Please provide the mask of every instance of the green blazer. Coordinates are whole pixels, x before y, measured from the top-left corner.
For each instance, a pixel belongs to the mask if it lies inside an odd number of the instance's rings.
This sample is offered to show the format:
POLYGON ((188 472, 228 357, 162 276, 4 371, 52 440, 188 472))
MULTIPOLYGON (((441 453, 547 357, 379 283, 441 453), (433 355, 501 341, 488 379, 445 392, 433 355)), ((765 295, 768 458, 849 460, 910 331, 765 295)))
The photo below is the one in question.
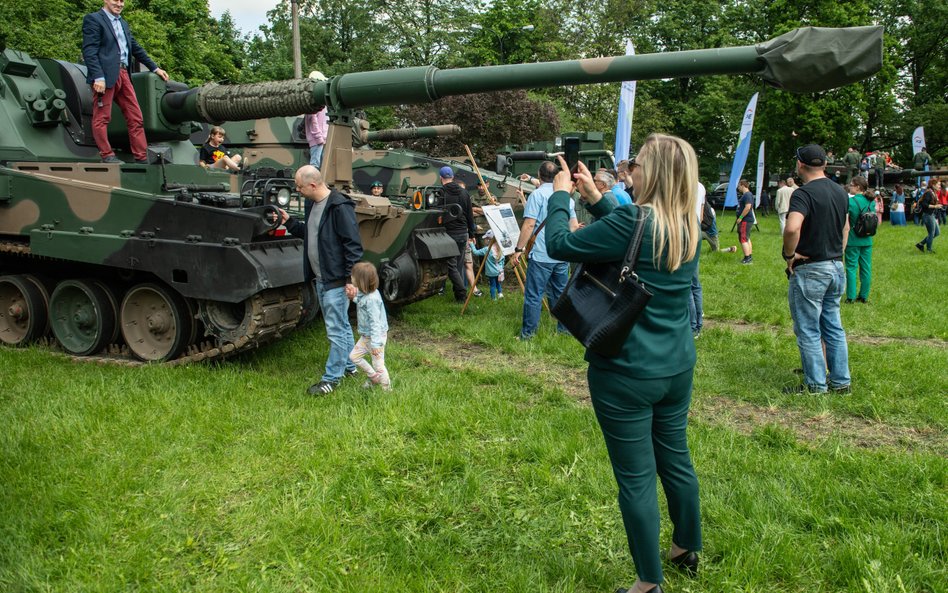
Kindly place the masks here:
POLYGON ((647 208, 640 208, 633 204, 616 207, 607 200, 601 200, 588 209, 598 220, 574 233, 569 232, 569 195, 565 192, 555 192, 549 202, 545 228, 548 254, 553 258, 574 262, 598 262, 621 261, 625 255, 638 217, 644 214, 646 227, 639 256, 636 263, 636 273, 654 295, 636 323, 619 356, 612 358, 604 357, 587 350, 585 358, 592 368, 621 373, 643 379, 662 378, 676 375, 694 367, 696 359, 696 351, 689 318, 688 301, 691 297, 691 282, 698 265, 698 255, 673 273, 654 265, 651 217, 647 208))

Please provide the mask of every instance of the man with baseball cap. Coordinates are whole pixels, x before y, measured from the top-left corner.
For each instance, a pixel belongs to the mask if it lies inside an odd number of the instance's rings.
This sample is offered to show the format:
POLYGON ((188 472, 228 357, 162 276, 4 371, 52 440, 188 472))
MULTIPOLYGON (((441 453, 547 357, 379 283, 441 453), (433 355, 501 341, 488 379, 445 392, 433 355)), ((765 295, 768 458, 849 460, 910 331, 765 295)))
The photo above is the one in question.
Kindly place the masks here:
POLYGON ((448 259, 448 276, 452 283, 455 300, 461 303, 465 302, 466 292, 464 277, 465 263, 464 258, 470 241, 475 237, 476 230, 470 197, 467 191, 454 181, 454 173, 451 167, 445 166, 439 170, 442 187, 442 191, 438 206, 446 209, 444 228, 458 246, 459 253, 456 257, 448 259), (460 210, 459 216, 452 218, 449 214, 448 210, 451 205, 458 205, 451 210, 460 210))
POLYGON ((808 144, 796 150, 798 175, 804 183, 791 196, 784 234, 782 255, 787 263, 789 282, 788 300, 803 367, 803 384, 784 389, 789 393, 823 393, 827 391, 846 393, 850 391, 847 338, 840 319, 840 301, 846 282, 842 258, 849 229, 848 215, 848 194, 842 187, 825 176, 826 153, 820 145, 808 144))

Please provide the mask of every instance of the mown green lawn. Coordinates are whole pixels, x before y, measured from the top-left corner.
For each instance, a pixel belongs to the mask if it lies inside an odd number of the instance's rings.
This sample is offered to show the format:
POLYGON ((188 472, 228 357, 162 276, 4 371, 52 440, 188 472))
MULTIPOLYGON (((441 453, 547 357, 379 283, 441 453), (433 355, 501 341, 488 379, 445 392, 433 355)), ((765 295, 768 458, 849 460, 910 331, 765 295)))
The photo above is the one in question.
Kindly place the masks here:
MULTIPOLYGON (((513 285, 502 302, 477 299, 462 318, 449 295, 408 306, 393 320, 387 357, 396 389, 389 394, 363 391, 355 378, 324 399, 304 395, 321 370, 328 347, 320 324, 259 351, 216 365, 126 368, 75 363, 39 349, 0 350, 0 591, 507 591, 608 592, 635 580, 615 500, 616 490, 601 436, 585 395, 582 349, 569 338, 554 335, 548 319, 534 342, 515 342, 522 300, 513 285)), ((948 256, 917 253, 920 227, 881 227, 874 259, 876 275, 869 305, 845 305, 844 324, 849 333, 854 392, 848 396, 787 396, 780 389, 799 380, 791 369, 800 365, 787 310, 775 217, 762 218, 752 266, 740 266, 738 254, 702 254, 706 328, 701 338, 690 436, 702 492, 705 544, 700 576, 692 581, 668 571, 667 592, 948 592, 948 404, 948 256)))

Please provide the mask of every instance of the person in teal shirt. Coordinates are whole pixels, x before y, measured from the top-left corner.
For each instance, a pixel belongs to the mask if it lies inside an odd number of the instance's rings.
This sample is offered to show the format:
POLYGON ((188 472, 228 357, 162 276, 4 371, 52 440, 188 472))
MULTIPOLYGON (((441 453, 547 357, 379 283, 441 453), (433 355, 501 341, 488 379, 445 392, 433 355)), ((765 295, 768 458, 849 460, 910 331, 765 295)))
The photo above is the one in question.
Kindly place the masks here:
POLYGON ((701 235, 696 214, 698 178, 697 160, 692 146, 678 137, 654 134, 647 138, 635 160, 631 175, 636 197, 635 204, 617 208, 602 198, 582 162, 576 175, 580 192, 597 221, 573 233, 569 232, 571 173, 561 157, 561 170, 555 179, 546 226, 547 249, 552 257, 573 262, 622 261, 636 225, 646 225, 635 271, 654 295, 637 321, 618 356, 609 358, 587 350, 588 382, 594 409, 604 437, 619 491, 618 502, 638 578, 629 591, 636 593, 660 593, 663 580, 656 478, 661 477, 673 526, 672 541, 667 557, 672 564, 695 575, 702 543, 697 479, 689 453, 686 432, 696 354, 686 301, 691 297, 691 280, 698 263, 701 235))
POLYGON ((855 195, 849 198, 848 212, 849 232, 845 250, 846 288, 846 298, 845 303, 850 304, 854 302, 867 303, 871 285, 871 272, 873 237, 857 237, 854 231, 856 221, 861 213, 866 211, 875 212, 875 203, 864 195, 868 188, 868 182, 865 178, 856 176, 850 184, 850 189, 855 195), (857 297, 857 272, 859 280, 858 295, 857 297))

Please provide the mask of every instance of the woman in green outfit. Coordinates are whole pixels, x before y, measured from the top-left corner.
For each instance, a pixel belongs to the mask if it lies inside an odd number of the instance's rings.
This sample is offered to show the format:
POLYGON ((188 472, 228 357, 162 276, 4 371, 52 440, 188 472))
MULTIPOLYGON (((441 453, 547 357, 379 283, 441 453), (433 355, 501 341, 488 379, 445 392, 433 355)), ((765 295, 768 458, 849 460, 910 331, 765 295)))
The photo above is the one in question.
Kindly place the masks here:
POLYGON ((861 177, 855 177, 850 184, 850 191, 856 195, 850 198, 848 208, 849 232, 844 255, 847 281, 846 286, 846 298, 845 303, 850 304, 857 301, 863 303, 867 303, 871 285, 871 273, 873 236, 860 237, 855 234, 854 230, 856 222, 862 212, 875 212, 875 205, 874 200, 867 198, 865 194, 868 188, 868 183, 866 179, 861 177), (858 295, 857 297, 857 272, 859 280, 858 295))
POLYGON ((693 148, 681 138, 656 134, 648 137, 636 158, 631 174, 636 203, 617 207, 602 198, 582 162, 575 176, 582 196, 597 221, 572 233, 568 232, 570 172, 560 157, 561 171, 554 181, 555 192, 549 201, 546 228, 547 250, 553 258, 575 262, 622 261, 636 225, 646 224, 635 272, 654 294, 616 358, 607 358, 587 350, 588 382, 593 406, 602 431, 619 489, 618 501, 638 578, 629 591, 633 593, 660 593, 663 577, 659 537, 659 513, 655 475, 661 478, 674 528, 668 557, 672 564, 692 574, 696 573, 701 540, 698 482, 689 454, 686 431, 696 353, 687 306, 701 238, 696 212, 698 179, 697 161, 693 148))

